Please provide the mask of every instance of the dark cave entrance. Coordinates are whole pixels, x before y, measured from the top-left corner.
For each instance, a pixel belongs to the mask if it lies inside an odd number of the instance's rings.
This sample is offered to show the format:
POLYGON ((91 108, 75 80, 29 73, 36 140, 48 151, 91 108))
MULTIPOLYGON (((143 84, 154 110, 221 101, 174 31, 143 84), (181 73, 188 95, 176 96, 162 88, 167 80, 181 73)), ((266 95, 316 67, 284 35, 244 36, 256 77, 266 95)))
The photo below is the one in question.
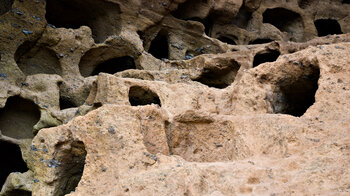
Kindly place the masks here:
POLYGON ((280 52, 276 50, 270 50, 260 53, 256 54, 253 61, 253 67, 256 67, 261 64, 264 63, 268 62, 272 62, 276 61, 279 56, 280 56, 280 52))
POLYGON ((233 21, 233 24, 240 28, 245 29, 246 29, 249 23, 249 22, 252 18, 252 12, 251 12, 244 6, 242 6, 233 21))
MULTIPOLYGON (((18 145, 10 143, 4 141, 0 141, 0 147, 1 155, 3 158, 1 162, 0 160, 0 188, 3 186, 6 180, 10 173, 15 172, 20 172, 22 173, 28 171, 28 170, 27 166, 22 157, 22 154, 20 149, 18 145)), ((20 191, 16 191, 16 193, 18 192, 22 192, 20 191)))
POLYGON ((267 9, 263 14, 263 23, 269 23, 276 27, 277 28, 282 32, 286 32, 290 34, 293 38, 300 39, 303 37, 304 29, 303 21, 301 16, 299 14, 284 8, 275 8, 271 9, 267 9))
POLYGON ((1 0, 0 7, 0 16, 8 12, 11 8, 14 2, 14 0, 1 0))
POLYGON ((254 40, 249 42, 249 45, 259 44, 263 44, 273 42, 273 40, 269 39, 256 39, 254 40))
POLYGON ((345 4, 350 4, 350 0, 343 0, 342 3, 345 4))
POLYGON ((48 23, 56 26, 57 27, 71 28, 76 29, 82 26, 89 26, 92 31, 93 37, 96 43, 100 43, 104 41, 108 36, 120 33, 120 9, 117 4, 104 1, 86 0, 47 0, 46 7, 46 14, 45 16, 48 23))
POLYGON ((273 107, 274 113, 279 113, 292 115, 298 117, 302 116, 306 112, 308 108, 314 104, 315 100, 315 95, 318 88, 318 82, 320 75, 320 71, 318 67, 313 66, 307 70, 301 70, 303 71, 302 75, 298 76, 298 78, 293 80, 287 80, 280 82, 277 86, 278 91, 274 93, 276 98, 273 107))
POLYGON ((15 53, 15 60, 18 66, 25 75, 44 74, 53 74, 62 75, 62 72, 59 60, 55 52, 45 47, 41 46, 35 46, 35 43, 26 41, 23 44, 19 46, 15 53))
POLYGON ((168 35, 167 31, 163 30, 160 30, 157 35, 151 42, 150 47, 148 51, 151 54, 156 58, 161 59, 168 59, 169 57, 168 35))
POLYGON ((90 59, 90 53, 86 53, 82 59, 79 65, 80 72, 82 76, 87 77, 97 75, 100 73, 116 74, 115 73, 130 69, 136 69, 134 58, 129 56, 126 56, 114 58, 110 58, 110 59, 96 65, 92 64, 91 63, 89 57, 90 59), (91 64, 89 66, 85 65, 87 63, 91 64), (83 58, 87 55, 87 59, 83 58))
POLYGON ((219 36, 218 39, 219 40, 225 43, 232 45, 237 45, 235 41, 231 38, 227 36, 219 36))
POLYGON ((133 106, 137 106, 155 104, 161 106, 161 102, 158 95, 149 89, 144 87, 138 86, 131 86, 129 90, 129 101, 132 107, 133 106))
POLYGON ((9 97, 4 108, 0 109, 0 129, 4 135, 14 138, 19 139, 26 139, 35 137, 32 131, 34 126, 40 119, 40 111, 37 105, 30 100, 24 99, 18 96, 9 97))
POLYGON ((314 22, 316 28, 318 32, 318 36, 323 36, 337 34, 341 34, 343 33, 341 29, 340 25, 337 20, 331 19, 319 19, 314 22))
POLYGON ((233 83, 239 69, 240 69, 240 65, 237 61, 232 60, 229 66, 226 67, 221 69, 213 68, 207 68, 203 70, 201 74, 198 78, 193 81, 195 81, 199 82, 209 87, 217 88, 219 89, 223 89, 229 86, 233 83))
POLYGON ((106 61, 96 66, 91 75, 97 75, 100 73, 104 73, 115 74, 115 73, 130 69, 136 69, 136 66, 133 58, 129 56, 125 56, 123 57, 113 58, 106 61))
POLYGON ((66 146, 60 146, 62 149, 58 155, 58 161, 54 161, 60 163, 60 175, 61 173, 60 182, 61 186, 56 195, 62 196, 70 193, 75 190, 79 183, 82 177, 84 169, 87 152, 84 143, 80 141, 74 141, 70 144, 70 148, 66 146))

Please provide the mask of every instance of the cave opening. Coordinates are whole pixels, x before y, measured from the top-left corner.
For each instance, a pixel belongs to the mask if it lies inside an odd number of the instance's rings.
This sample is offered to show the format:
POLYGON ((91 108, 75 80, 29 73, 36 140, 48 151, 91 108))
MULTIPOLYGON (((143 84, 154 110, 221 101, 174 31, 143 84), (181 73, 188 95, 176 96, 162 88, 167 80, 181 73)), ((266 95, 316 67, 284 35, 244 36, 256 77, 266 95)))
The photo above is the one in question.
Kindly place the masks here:
POLYGON ((158 95, 154 92, 147 88, 139 86, 131 86, 129 90, 129 101, 132 107, 133 106, 138 106, 154 104, 161 106, 161 102, 158 95))
POLYGON ((256 54, 253 61, 253 67, 257 67, 259 65, 263 63, 269 62, 273 62, 277 60, 277 59, 280 55, 280 52, 277 50, 269 50, 267 51, 266 51, 256 54))
POLYGON ((93 37, 96 43, 102 43, 108 36, 118 34, 120 31, 120 8, 117 4, 109 2, 104 1, 86 0, 46 0, 46 14, 45 16, 48 23, 53 25, 57 27, 70 28, 76 29, 82 26, 88 26, 91 28, 93 37))
POLYGON ((20 172, 22 173, 28 171, 28 170, 27 166, 22 157, 21 149, 18 145, 14 144, 4 141, 0 141, 0 148, 1 156, 5 158, 0 162, 0 187, 2 187, 10 173, 15 172, 20 172))
POLYGON ((237 45, 235 41, 231 38, 227 36, 219 36, 218 39, 219 40, 225 43, 232 45, 237 45))
POLYGON ((242 6, 233 21, 233 24, 240 28, 245 29, 246 29, 249 23, 249 22, 252 18, 252 12, 251 12, 244 6, 242 6))
POLYGON ((278 89, 275 93, 275 100, 273 106, 274 113, 279 113, 292 115, 298 117, 302 116, 307 110, 311 106, 315 103, 315 95, 318 88, 318 82, 320 75, 320 71, 318 67, 313 66, 308 70, 304 70, 302 74, 295 79, 287 80, 282 81, 277 84, 277 89, 278 89))
POLYGON ((263 23, 267 23, 271 24, 280 30, 280 31, 289 33, 290 35, 296 39, 300 39, 303 37, 304 29, 303 21, 301 16, 297 13, 284 8, 275 8, 271 9, 267 9, 263 14, 263 23))
POLYGON ((343 0, 342 3, 345 4, 350 4, 350 0, 343 0))
POLYGON ((6 13, 11 9, 14 2, 14 0, 1 0, 0 7, 0 16, 6 13))
POLYGON ((57 161, 53 159, 52 162, 53 165, 59 163, 60 167, 60 175, 61 173, 60 182, 61 186, 56 195, 62 196, 70 193, 75 190, 81 180, 83 174, 86 158, 87 153, 84 142, 78 141, 73 141, 70 145, 70 147, 62 145, 56 146, 62 148, 61 152, 57 156, 57 161))
POLYGON ((342 31, 340 25, 337 20, 331 19, 319 19, 314 22, 314 23, 318 33, 318 36, 324 36, 336 34, 342 34, 342 31))
POLYGON ((115 73, 130 69, 136 69, 136 66, 133 58, 129 56, 122 56, 124 57, 113 58, 106 61, 102 63, 97 65, 93 71, 91 75, 98 75, 98 74, 103 72, 104 73, 115 74, 115 73))
POLYGON ((249 45, 259 44, 263 44, 272 42, 275 40, 267 39, 262 39, 258 38, 258 39, 253 40, 249 42, 249 45))
POLYGON ((212 68, 205 68, 197 79, 193 80, 201 83, 209 87, 221 89, 223 89, 229 86, 233 83, 238 71, 240 68, 240 64, 234 60, 231 60, 230 64, 227 66, 223 68, 219 69, 214 67, 212 68))
POLYGON ((74 108, 78 106, 69 98, 64 96, 60 96, 59 100, 60 110, 62 110, 72 108, 74 108))
POLYGON ((62 75, 61 65, 57 56, 55 52, 52 50, 43 46, 37 46, 32 42, 27 41, 18 47, 15 53, 15 60, 18 66, 25 75, 44 74, 53 74, 62 75))
POLYGON ((102 73, 115 74, 115 73, 130 69, 136 69, 134 58, 130 56, 125 56, 113 58, 111 58, 107 60, 100 63, 94 64, 96 63, 91 63, 90 54, 91 53, 86 53, 83 57, 79 65, 80 72, 83 77, 86 77, 98 75, 100 73, 102 73))
POLYGON ((168 35, 167 31, 163 30, 162 30, 160 31, 159 31, 155 38, 151 41, 150 47, 148 51, 151 54, 156 58, 161 59, 168 59, 169 57, 169 52, 168 35))
POLYGON ((35 137, 32 131, 34 126, 40 119, 40 111, 37 105, 33 102, 29 100, 22 98, 18 96, 14 96, 7 99, 5 107, 0 109, 0 129, 4 135, 14 138, 19 139, 26 139, 35 137))

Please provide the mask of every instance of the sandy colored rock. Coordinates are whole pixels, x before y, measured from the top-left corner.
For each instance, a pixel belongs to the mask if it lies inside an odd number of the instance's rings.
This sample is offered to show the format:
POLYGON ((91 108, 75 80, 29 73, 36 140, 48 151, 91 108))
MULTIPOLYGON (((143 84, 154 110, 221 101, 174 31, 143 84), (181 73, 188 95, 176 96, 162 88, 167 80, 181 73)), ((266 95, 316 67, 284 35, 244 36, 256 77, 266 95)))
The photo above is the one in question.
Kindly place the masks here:
POLYGON ((128 1, 108 0, 2 0, 0 4, 0 155, 5 161, 0 161, 0 195, 24 195, 47 196, 74 195, 338 195, 349 195, 350 187, 350 132, 350 67, 350 3, 346 0, 331 1, 297 0, 278 1, 270 0, 177 0, 173 1, 137 0, 128 1))

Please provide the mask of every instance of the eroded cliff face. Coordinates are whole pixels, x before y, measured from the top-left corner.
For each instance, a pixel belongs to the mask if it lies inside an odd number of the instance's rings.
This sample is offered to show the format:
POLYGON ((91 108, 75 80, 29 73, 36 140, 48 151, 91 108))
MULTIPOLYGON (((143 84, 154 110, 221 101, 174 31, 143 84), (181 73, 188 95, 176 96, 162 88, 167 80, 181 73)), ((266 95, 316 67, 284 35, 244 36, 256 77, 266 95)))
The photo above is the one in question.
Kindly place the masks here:
POLYGON ((350 1, 346 0, 174 0, 170 1, 140 0, 0 0, 0 140, 0 179, 1 195, 142 195, 348 195, 350 191, 350 56, 350 1))

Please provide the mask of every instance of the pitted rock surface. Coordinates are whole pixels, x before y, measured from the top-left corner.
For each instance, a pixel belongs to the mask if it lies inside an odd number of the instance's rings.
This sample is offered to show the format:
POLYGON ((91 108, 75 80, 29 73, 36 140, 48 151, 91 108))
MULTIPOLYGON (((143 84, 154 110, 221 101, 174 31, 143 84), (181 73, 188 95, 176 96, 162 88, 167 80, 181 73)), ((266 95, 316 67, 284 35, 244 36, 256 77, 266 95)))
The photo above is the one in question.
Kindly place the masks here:
POLYGON ((131 0, 0 0, 0 154, 2 158, 0 165, 0 195, 36 195, 41 196, 84 195, 349 195, 350 189, 350 66, 350 2, 346 0, 172 0, 131 0))

